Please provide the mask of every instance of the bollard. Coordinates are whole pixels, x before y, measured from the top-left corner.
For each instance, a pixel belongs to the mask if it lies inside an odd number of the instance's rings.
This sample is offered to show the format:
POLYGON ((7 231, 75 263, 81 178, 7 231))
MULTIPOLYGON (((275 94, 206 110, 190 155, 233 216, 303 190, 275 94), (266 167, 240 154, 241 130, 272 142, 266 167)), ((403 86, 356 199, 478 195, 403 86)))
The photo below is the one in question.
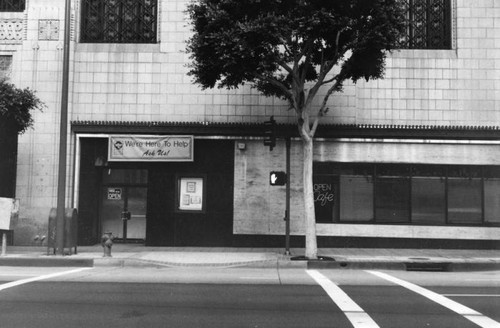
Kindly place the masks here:
POLYGON ((101 244, 103 248, 103 257, 112 257, 111 253, 111 249, 113 244, 114 235, 113 237, 112 232, 105 232, 101 238, 101 244))

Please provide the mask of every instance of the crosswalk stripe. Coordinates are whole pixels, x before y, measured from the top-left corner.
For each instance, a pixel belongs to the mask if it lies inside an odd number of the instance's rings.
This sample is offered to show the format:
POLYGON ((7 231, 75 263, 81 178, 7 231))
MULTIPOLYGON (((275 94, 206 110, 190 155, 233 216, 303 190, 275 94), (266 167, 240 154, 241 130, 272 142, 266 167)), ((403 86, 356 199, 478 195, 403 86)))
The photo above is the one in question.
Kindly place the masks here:
POLYGON ((3 290, 24 284, 25 284, 36 281, 48 279, 60 276, 78 272, 85 270, 91 269, 93 268, 80 268, 78 269, 77 269, 66 271, 49 274, 20 280, 15 281, 3 284, 0 285, 0 291, 3 290))
POLYGON ((355 328, 380 328, 367 313, 360 307, 341 289, 334 283, 316 270, 306 270, 307 273, 317 282, 344 313, 355 328))
POLYGON ((443 296, 452 297, 500 297, 500 294, 442 294, 443 296))
POLYGON ((386 280, 406 288, 425 297, 461 315, 481 327, 486 328, 500 328, 500 323, 476 311, 450 299, 446 297, 414 284, 381 272, 375 271, 367 270, 365 271, 386 280))

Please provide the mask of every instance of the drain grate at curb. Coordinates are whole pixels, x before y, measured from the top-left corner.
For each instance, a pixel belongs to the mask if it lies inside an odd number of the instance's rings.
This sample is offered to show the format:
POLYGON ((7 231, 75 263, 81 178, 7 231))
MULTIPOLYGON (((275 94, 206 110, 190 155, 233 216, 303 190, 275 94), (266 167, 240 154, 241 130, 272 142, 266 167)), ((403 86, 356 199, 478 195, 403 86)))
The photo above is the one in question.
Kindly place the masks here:
POLYGON ((450 271, 451 266, 451 262, 434 262, 417 261, 413 262, 405 262, 404 264, 406 268, 406 271, 417 271, 438 272, 443 272, 450 271))

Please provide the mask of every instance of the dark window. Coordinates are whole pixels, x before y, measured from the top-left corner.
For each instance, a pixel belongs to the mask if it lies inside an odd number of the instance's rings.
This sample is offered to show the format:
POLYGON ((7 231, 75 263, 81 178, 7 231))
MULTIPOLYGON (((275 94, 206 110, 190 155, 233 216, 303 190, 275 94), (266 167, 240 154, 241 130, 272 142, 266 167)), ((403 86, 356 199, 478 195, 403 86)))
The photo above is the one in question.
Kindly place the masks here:
POLYGON ((482 219, 481 188, 481 179, 463 178, 448 178, 448 222, 454 224, 480 224, 482 219))
POLYGON ((375 201, 375 221, 381 223, 392 223, 409 222, 409 200, 410 192, 409 167, 405 165, 388 165, 376 165, 375 201))
POLYGON ((344 175, 340 177, 340 221, 353 222, 365 222, 373 220, 373 176, 371 175, 362 176, 356 175, 344 175))
POLYGON ((417 164, 399 164, 325 163, 314 163, 315 206, 318 223, 333 223, 338 222, 392 224, 440 225, 500 225, 500 166, 431 165, 417 164))
POLYGON ((405 37, 402 41, 402 48, 411 49, 451 49, 451 9, 450 0, 401 0, 405 3, 407 22, 407 32, 405 37))
POLYGON ((446 223, 446 173, 445 166, 435 165, 413 165, 411 168, 412 173, 411 188, 411 222, 417 224, 436 224, 441 225, 446 223))
POLYGON ((468 166, 448 166, 448 179, 447 183, 448 189, 448 197, 447 201, 448 207, 448 223, 457 224, 480 224, 482 221, 482 185, 481 176, 482 172, 480 167, 468 166))
POLYGON ((82 0, 82 11, 81 42, 90 43, 156 43, 157 19, 157 0, 82 0))
POLYGON ((442 177, 412 177, 411 195, 412 209, 411 217, 412 223, 419 224, 445 224, 446 218, 446 200, 445 193, 446 179, 442 177))
POLYGON ((493 223, 500 224, 500 178, 491 178, 484 181, 484 208, 485 222, 489 223, 493 223))
POLYGON ((392 177, 388 178, 377 178, 375 186, 375 220, 379 223, 405 223, 409 222, 409 185, 410 187, 409 178, 399 177, 401 178, 392 177))
POLYGON ((483 169, 484 181, 484 218, 486 223, 493 224, 500 224, 500 167, 494 166, 496 167, 486 167, 483 169))
POLYGON ((25 0, 1 0, 0 3, 0 12, 21 12, 25 10, 25 0))
POLYGON ((10 77, 12 61, 12 56, 8 55, 0 55, 0 80, 7 79, 10 77))

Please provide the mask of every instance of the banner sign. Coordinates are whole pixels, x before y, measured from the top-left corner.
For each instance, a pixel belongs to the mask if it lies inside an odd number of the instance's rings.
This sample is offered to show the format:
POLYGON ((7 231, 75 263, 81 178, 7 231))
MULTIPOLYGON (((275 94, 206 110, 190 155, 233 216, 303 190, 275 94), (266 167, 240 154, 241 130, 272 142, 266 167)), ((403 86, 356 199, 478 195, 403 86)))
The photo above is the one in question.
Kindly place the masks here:
POLYGON ((142 135, 115 135, 109 137, 109 144, 108 161, 142 161, 146 162, 161 161, 167 162, 174 161, 193 161, 194 146, 193 136, 164 136, 142 135))

